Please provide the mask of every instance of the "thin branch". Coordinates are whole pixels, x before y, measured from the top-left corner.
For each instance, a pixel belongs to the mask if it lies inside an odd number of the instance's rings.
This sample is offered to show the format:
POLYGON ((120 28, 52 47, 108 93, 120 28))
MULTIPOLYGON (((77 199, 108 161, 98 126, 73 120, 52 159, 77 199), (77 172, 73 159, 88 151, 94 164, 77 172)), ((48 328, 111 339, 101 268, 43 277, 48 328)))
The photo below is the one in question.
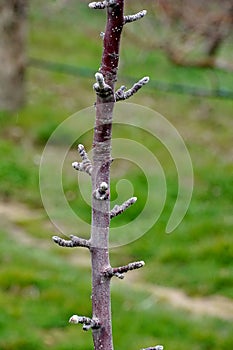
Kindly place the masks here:
POLYGON ((158 346, 146 348, 140 350, 163 350, 163 346, 161 345, 156 345, 158 346))
POLYGON ((109 198, 109 193, 108 184, 106 182, 102 182, 99 186, 95 191, 94 193, 94 197, 99 200, 105 200, 109 198))
POLYGON ((94 9, 105 9, 106 7, 106 1, 102 2, 92 2, 88 4, 89 8, 94 9))
POLYGON ((124 278, 124 273, 125 273, 132 270, 138 269, 144 266, 145 264, 145 262, 143 261, 139 261, 131 263, 130 263, 127 265, 119 267, 113 268, 109 268, 104 271, 104 275, 108 277, 112 277, 114 276, 119 278, 122 279, 124 278))
POLYGON ((82 159, 82 162, 73 162, 72 165, 75 169, 81 171, 85 172, 89 175, 91 176, 92 172, 92 164, 89 158, 88 157, 87 153, 85 150, 84 146, 81 144, 79 144, 78 147, 78 151, 82 159))
POLYGON ((65 247, 71 247, 69 248, 78 247, 84 247, 89 249, 90 247, 90 241, 73 235, 70 235, 70 240, 66 240, 61 238, 57 236, 53 236, 52 238, 54 242, 60 246, 65 247))
POLYGON ((126 91, 125 92, 126 88, 125 86, 122 86, 116 91, 115 96, 115 100, 118 101, 127 99, 134 95, 138 90, 142 88, 142 86, 143 86, 149 82, 149 77, 144 77, 141 79, 130 88, 130 89, 126 91))
POLYGON ((115 205, 111 211, 110 214, 110 219, 111 219, 117 216, 122 213, 128 208, 132 205, 137 201, 137 197, 132 197, 130 198, 121 205, 119 206, 120 205, 115 205))
POLYGON ((104 9, 108 7, 115 6, 116 4, 116 0, 104 0, 106 1, 98 2, 92 2, 88 4, 89 8, 94 9, 104 9))
POLYGON ((131 15, 124 16, 124 24, 133 22, 142 18, 147 14, 147 11, 145 10, 143 10, 135 14, 131 15))
POLYGON ((96 94, 103 98, 105 98, 112 94, 112 89, 109 85, 105 83, 104 78, 102 73, 97 72, 95 75, 96 81, 97 82, 93 85, 94 91, 95 89, 96 94))
POLYGON ((88 331, 86 330, 92 329, 96 329, 100 328, 100 323, 98 319, 99 318, 91 318, 83 316, 74 315, 69 319, 69 323, 78 324, 83 324, 83 330, 88 331))

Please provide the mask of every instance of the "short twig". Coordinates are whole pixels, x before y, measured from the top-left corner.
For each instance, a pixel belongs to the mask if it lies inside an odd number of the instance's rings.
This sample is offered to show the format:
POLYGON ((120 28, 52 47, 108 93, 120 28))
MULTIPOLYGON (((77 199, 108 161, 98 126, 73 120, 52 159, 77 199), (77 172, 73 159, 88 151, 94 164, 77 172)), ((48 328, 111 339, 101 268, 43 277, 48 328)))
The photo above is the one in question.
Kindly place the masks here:
POLYGON ((124 16, 124 24, 133 22, 142 18, 147 14, 147 11, 145 10, 143 10, 135 14, 131 15, 124 16))
POLYGON ((92 328, 92 329, 96 329, 100 328, 100 323, 98 318, 91 318, 83 316, 74 315, 69 319, 69 323, 78 324, 83 324, 83 330, 87 331, 88 330, 92 328))
POLYGON ((124 273, 125 273, 132 270, 138 269, 144 266, 145 264, 145 262, 143 261, 139 261, 131 263, 130 263, 127 265, 119 267, 113 268, 109 268, 104 271, 104 275, 108 277, 112 277, 114 276, 118 278, 123 279, 124 277, 124 273))
POLYGON ((116 4, 116 0, 107 0, 100 2, 101 1, 97 2, 93 2, 89 3, 89 8, 94 9, 105 9, 106 7, 110 7, 115 5, 116 4))
POLYGON ((105 98, 113 93, 112 89, 109 85, 105 83, 104 78, 102 73, 98 72, 95 74, 96 82, 93 86, 94 89, 97 95, 98 95, 105 98))
POLYGON ((116 92, 115 95, 115 99, 116 101, 125 100, 129 98, 135 94, 138 90, 142 88, 142 86, 143 86, 149 82, 149 77, 144 77, 141 79, 130 88, 130 89, 126 91, 125 92, 126 88, 125 86, 121 86, 116 92))
POLYGON ((75 169, 81 171, 85 172, 91 176, 92 172, 92 165, 90 159, 89 159, 86 151, 85 150, 84 146, 81 144, 79 144, 78 147, 78 151, 82 159, 82 162, 73 162, 72 165, 75 169))
POLYGON ((70 235, 70 240, 66 240, 61 238, 57 236, 53 236, 52 238, 54 242, 60 246, 65 247, 71 247, 69 248, 78 247, 83 247, 90 248, 90 241, 73 235, 70 235))
POLYGON ((94 196, 95 198, 101 200, 107 200, 105 199, 109 198, 109 193, 108 184, 106 182, 102 182, 96 190, 95 189, 94 196))
POLYGON ((111 211, 110 213, 110 217, 111 219, 117 216, 122 213, 133 204, 137 201, 137 197, 132 197, 126 201, 121 205, 119 206, 120 205, 115 205, 111 211))

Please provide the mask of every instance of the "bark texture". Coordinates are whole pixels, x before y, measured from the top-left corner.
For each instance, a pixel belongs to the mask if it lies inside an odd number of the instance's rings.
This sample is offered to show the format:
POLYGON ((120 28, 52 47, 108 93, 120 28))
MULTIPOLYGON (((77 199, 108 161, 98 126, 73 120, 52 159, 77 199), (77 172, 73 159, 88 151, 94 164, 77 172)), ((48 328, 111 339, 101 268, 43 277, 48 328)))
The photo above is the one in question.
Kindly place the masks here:
POLYGON ((114 86, 117 78, 117 74, 119 55, 120 37, 124 21, 123 14, 124 0, 119 0, 116 5, 107 7, 107 21, 104 39, 104 45, 101 65, 100 70, 104 78, 105 82, 110 88, 107 94, 101 91, 97 93, 96 110, 96 119, 94 131, 93 152, 92 189, 93 189, 92 204, 92 223, 91 242, 92 278, 92 300, 93 316, 99 319, 101 327, 93 331, 94 350, 113 350, 112 337, 110 293, 110 277, 104 274, 104 270, 110 267, 108 246, 109 236, 110 214, 110 175, 111 153, 111 140, 112 118, 115 99, 114 92, 114 86), (94 194, 96 189, 104 182, 108 185, 106 196, 104 200, 97 199, 94 194))
POLYGON ((0 110, 8 110, 13 111, 19 109, 23 104, 25 100, 25 84, 24 80, 26 64, 26 55, 25 51, 26 41, 26 14, 27 0, 0 0, 0 76, 0 110))

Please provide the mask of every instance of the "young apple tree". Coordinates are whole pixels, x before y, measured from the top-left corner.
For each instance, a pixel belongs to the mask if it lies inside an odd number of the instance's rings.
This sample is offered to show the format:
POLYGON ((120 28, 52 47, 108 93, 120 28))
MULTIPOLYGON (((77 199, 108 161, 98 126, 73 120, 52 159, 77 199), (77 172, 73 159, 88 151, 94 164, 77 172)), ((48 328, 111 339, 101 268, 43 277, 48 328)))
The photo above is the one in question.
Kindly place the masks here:
MULTIPOLYGON (((124 0, 106 0, 101 2, 91 2, 89 5, 90 9, 105 9, 107 17, 105 33, 103 35, 103 51, 101 65, 99 71, 95 74, 96 82, 93 86, 96 94, 96 101, 95 105, 96 113, 93 144, 93 162, 90 161, 83 145, 79 144, 78 151, 82 160, 81 162, 75 162, 72 164, 75 169, 86 172, 91 178, 92 184, 92 213, 91 236, 89 240, 84 239, 76 236, 70 236, 70 240, 65 240, 56 236, 53 237, 54 242, 63 247, 84 247, 90 250, 92 266, 92 317, 73 315, 70 319, 71 323, 78 323, 82 324, 84 330, 92 329, 93 341, 95 350, 113 350, 111 311, 110 286, 111 277, 123 278, 126 272, 143 267, 145 261, 136 261, 120 267, 112 267, 110 263, 109 254, 109 233, 110 221, 116 216, 121 214, 130 206, 136 202, 137 198, 133 197, 124 202, 123 204, 114 206, 112 210, 110 208, 110 168, 112 160, 111 155, 111 145, 113 112, 115 103, 118 101, 127 99, 134 94, 144 85, 150 80, 147 76, 137 82, 128 90, 123 86, 115 90, 118 69, 120 41, 123 27, 127 24, 143 18, 146 14, 145 9, 133 15, 124 15, 124 0)), ((146 350, 163 350, 161 345, 154 346, 146 350)))

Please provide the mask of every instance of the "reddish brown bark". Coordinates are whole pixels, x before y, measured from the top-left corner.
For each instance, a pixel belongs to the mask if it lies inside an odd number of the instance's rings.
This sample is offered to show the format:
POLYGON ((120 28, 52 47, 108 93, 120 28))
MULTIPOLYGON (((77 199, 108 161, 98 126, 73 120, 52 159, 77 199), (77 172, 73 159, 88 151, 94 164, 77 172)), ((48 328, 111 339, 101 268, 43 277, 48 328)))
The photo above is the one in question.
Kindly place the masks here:
POLYGON ((101 66, 100 70, 105 78, 105 82, 113 88, 117 77, 117 73, 119 60, 119 54, 120 42, 121 34, 124 23, 124 0, 119 0, 116 5, 112 7, 108 7, 107 12, 107 21, 105 33, 104 38, 104 43, 102 59, 101 66))
MULTIPOLYGON (((98 95, 96 103, 96 119, 94 131, 92 184, 93 192, 97 189, 102 182, 106 182, 110 188, 111 138, 112 120, 114 104, 114 86, 117 79, 117 73, 119 57, 120 38, 123 25, 123 16, 124 0, 119 0, 115 6, 107 8, 107 21, 104 40, 104 46, 100 71, 104 77, 105 83, 111 87, 112 91, 106 96, 98 95)), ((94 350, 113 350, 112 336, 111 315, 110 286, 110 277, 103 274, 104 270, 110 267, 108 246, 109 236, 110 214, 110 195, 104 200, 97 200, 93 193, 92 204, 92 223, 91 244, 92 274, 92 301, 93 317, 97 317, 100 321, 101 327, 93 332, 94 350)))

